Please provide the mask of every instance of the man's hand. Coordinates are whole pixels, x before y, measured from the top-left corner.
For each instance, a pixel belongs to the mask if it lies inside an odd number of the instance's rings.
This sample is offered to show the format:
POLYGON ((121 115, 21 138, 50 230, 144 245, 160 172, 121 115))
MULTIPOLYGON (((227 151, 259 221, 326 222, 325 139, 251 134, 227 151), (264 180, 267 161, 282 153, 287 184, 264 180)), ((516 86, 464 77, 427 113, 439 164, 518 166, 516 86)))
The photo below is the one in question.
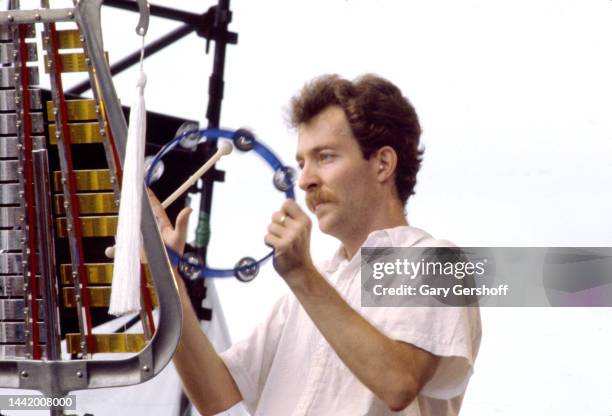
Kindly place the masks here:
POLYGON ((265 237, 265 243, 274 248, 274 266, 277 272, 289 283, 315 269, 310 254, 310 247, 311 221, 304 211, 300 208, 296 202, 292 200, 286 200, 280 210, 272 215, 272 220, 268 228, 268 232, 265 237))
POLYGON ((147 190, 153 213, 157 221, 163 241, 167 246, 171 248, 181 256, 183 253, 187 235, 187 229, 189 217, 192 211, 192 209, 188 207, 182 209, 177 217, 175 226, 173 227, 165 211, 160 202, 155 195, 149 188, 147 190))

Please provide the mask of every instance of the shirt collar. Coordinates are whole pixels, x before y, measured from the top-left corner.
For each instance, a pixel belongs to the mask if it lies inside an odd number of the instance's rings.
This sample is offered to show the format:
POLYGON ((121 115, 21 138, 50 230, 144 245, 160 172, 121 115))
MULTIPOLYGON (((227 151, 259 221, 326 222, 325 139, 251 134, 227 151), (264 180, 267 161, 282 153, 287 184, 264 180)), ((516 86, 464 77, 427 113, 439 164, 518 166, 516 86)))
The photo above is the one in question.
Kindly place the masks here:
MULTIPOLYGON (((418 228, 405 225, 387 229, 376 230, 370 233, 364 242, 361 247, 395 247, 393 246, 409 247, 414 245, 425 238, 431 237, 428 233, 418 228)), ((350 260, 346 258, 343 246, 341 244, 331 259, 324 264, 323 268, 326 273, 334 273, 343 263, 347 262, 351 264, 360 262, 360 249, 350 260)))

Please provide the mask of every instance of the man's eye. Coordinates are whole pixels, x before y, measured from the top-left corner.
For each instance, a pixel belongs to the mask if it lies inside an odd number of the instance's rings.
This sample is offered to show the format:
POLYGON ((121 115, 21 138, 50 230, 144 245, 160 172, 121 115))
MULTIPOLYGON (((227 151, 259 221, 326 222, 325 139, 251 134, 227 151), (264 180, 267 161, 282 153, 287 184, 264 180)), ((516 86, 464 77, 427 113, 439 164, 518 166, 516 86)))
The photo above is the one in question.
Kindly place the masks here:
POLYGON ((324 162, 325 162, 329 161, 333 159, 335 155, 330 153, 322 153, 320 154, 319 155, 319 161, 324 162))

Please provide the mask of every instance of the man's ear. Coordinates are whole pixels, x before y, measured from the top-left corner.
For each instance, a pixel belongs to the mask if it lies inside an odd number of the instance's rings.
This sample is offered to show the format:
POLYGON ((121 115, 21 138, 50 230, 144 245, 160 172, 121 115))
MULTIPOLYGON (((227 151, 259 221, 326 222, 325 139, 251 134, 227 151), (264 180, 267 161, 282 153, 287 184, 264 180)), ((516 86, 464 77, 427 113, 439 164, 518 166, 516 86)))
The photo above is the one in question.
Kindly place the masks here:
POLYGON ((389 178, 393 178, 397 165, 398 160, 396 151, 392 147, 388 146, 384 146, 376 151, 375 158, 377 179, 381 182, 388 180, 389 178))

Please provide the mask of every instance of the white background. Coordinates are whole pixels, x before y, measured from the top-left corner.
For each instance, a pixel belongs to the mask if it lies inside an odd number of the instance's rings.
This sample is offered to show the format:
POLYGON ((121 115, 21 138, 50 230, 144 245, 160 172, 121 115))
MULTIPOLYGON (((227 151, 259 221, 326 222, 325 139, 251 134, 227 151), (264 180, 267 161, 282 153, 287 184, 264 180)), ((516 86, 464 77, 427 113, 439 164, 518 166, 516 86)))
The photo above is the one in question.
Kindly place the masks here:
MULTIPOLYGON (((463 246, 612 246, 612 156, 612 2, 603 0, 436 0, 384 1, 346 0, 272 1, 232 0, 234 16, 230 29, 239 33, 239 43, 227 49, 222 125, 229 128, 248 126, 286 162, 294 163, 295 135, 283 122, 287 102, 308 79, 332 71, 348 78, 373 71, 395 82, 415 105, 423 127, 424 161, 415 195, 407 204, 409 223, 463 246)), ((464 415, 612 415, 612 309, 483 308, 483 338, 480 353, 462 410, 464 415)), ((282 195, 272 187, 270 169, 254 156, 234 153, 217 166, 227 171, 226 182, 215 186, 209 265, 230 268, 240 257, 264 255, 263 235, 270 216, 282 203, 282 195)), ((208 77, 212 67, 212 54, 204 56, 204 40, 192 35, 145 61, 148 78, 146 97, 149 110, 200 120, 205 127, 208 77)), ((245 284, 232 280, 217 282, 223 310, 233 339, 245 337, 287 288, 268 264, 253 283, 245 284)), ((108 10, 103 13, 105 45, 112 63, 136 49, 140 43, 134 32, 136 15, 108 10)), ((317 232, 312 241, 313 257, 320 260, 330 255, 337 243, 317 232)), ((136 74, 128 71, 116 77, 116 86, 123 102, 130 103, 136 74)), ((154 3, 201 13, 213 2, 165 0, 154 3)), ((147 42, 160 37, 178 24, 153 18, 147 42)), ((65 77, 66 86, 81 79, 65 77)))

